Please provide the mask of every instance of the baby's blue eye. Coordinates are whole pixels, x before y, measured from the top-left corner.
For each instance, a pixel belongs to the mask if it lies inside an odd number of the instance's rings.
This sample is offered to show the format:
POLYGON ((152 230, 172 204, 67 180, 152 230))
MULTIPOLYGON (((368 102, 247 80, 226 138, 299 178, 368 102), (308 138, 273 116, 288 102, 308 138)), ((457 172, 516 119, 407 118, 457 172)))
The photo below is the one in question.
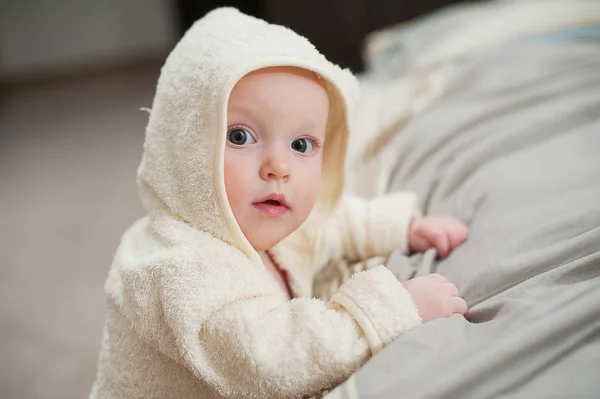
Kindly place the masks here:
POLYGON ((293 150, 294 150, 301 153, 309 153, 313 151, 314 149, 313 143, 311 141, 301 138, 303 139, 298 139, 292 142, 291 146, 293 150))
POLYGON ((234 129, 229 132, 228 133, 227 137, 230 142, 235 145, 241 146, 246 145, 253 144, 255 141, 252 135, 248 132, 242 129, 234 129))

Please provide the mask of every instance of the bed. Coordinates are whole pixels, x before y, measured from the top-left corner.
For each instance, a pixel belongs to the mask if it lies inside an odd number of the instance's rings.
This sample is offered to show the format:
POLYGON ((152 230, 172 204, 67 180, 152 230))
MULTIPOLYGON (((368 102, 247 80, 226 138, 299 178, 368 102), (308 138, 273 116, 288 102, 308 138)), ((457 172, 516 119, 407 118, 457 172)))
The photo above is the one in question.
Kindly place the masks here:
MULTIPOLYGON (((401 280, 438 271, 458 286, 470 307, 467 319, 456 317, 438 320, 413 329, 372 358, 362 369, 326 397, 331 398, 531 398, 600 397, 600 1, 570 1, 503 2, 452 7, 422 20, 374 34, 367 43, 369 69, 360 77, 366 88, 362 109, 356 110, 352 133, 359 136, 350 152, 349 190, 367 196, 407 190, 417 192, 423 213, 452 215, 469 224, 470 238, 449 257, 440 261, 433 250, 408 256, 396 252, 383 261, 401 280), (555 18, 540 28, 539 7, 555 18), (522 30, 506 23, 522 18, 522 30), (510 31, 493 35, 494 26, 510 31)), ((315 277, 315 294, 325 298, 351 273, 382 261, 343 259, 331 263, 315 277)))

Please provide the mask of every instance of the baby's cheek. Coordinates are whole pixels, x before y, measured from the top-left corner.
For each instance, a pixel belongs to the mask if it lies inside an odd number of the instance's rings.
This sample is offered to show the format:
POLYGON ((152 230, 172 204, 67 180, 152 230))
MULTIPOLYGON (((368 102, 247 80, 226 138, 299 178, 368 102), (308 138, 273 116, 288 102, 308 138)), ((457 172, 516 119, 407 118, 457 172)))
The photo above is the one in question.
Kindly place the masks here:
POLYGON ((235 179, 236 174, 235 167, 235 163, 231 158, 233 157, 226 152, 225 156, 224 169, 224 180, 226 188, 229 190, 230 187, 233 187, 234 182, 231 181, 235 179))
POLYGON ((244 174, 244 170, 239 168, 239 166, 234 162, 225 162, 224 169, 224 176, 226 192, 228 201, 236 217, 237 209, 244 201, 244 194, 246 191, 246 180, 244 174))
POLYGON ((300 160, 293 168, 295 172, 294 186, 293 184, 296 222, 299 226, 306 219, 314 207, 318 194, 319 183, 321 178, 321 165, 318 159, 313 158, 300 160))
POLYGON ((312 210, 315 204, 318 197, 318 184, 309 183, 299 187, 300 194, 299 195, 299 202, 303 209, 303 214, 307 217, 312 210))

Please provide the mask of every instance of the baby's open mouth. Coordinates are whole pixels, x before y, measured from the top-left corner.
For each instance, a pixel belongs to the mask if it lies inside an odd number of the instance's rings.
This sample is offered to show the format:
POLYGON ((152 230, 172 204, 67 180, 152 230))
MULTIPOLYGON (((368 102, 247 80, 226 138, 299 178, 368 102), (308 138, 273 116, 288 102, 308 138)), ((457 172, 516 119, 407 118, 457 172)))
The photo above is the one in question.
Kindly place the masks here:
POLYGON ((279 194, 270 194, 267 198, 260 201, 254 203, 253 207, 262 213, 268 216, 275 217, 283 216, 290 210, 287 204, 283 195, 279 194))
POLYGON ((281 206, 281 203, 279 201, 275 200, 268 200, 261 202, 268 205, 277 206, 281 206))

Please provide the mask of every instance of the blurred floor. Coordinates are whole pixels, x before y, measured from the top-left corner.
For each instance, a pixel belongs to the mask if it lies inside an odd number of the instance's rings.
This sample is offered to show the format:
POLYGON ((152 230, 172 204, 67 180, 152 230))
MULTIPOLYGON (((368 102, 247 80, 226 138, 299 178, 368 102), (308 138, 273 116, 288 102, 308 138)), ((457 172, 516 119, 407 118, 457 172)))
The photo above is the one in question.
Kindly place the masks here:
POLYGON ((137 197, 135 174, 141 154, 147 113, 139 111, 139 107, 150 107, 157 73, 156 68, 89 80, 16 89, 0 101, 0 397, 4 399, 55 398, 86 398, 94 378, 104 316, 103 285, 113 255, 122 233, 143 212, 137 197))

